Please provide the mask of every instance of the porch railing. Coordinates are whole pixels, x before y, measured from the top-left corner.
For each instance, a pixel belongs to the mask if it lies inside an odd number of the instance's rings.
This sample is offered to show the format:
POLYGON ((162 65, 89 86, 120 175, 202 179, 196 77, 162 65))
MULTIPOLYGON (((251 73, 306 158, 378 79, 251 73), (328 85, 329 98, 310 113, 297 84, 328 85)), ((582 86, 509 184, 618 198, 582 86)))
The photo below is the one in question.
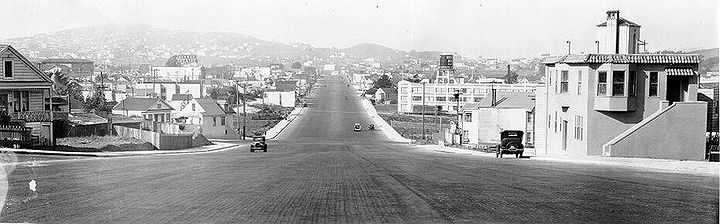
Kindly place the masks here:
POLYGON ((32 128, 22 126, 0 125, 0 143, 4 146, 9 146, 1 143, 17 144, 22 145, 31 145, 33 142, 31 136, 31 132, 32 128))
MULTIPOLYGON (((24 120, 26 122, 47 122, 51 121, 50 111, 26 111, 22 112, 16 112, 12 114, 12 118, 20 120, 24 120)), ((55 111, 52 117, 55 120, 59 120, 68 119, 68 112, 55 111)))

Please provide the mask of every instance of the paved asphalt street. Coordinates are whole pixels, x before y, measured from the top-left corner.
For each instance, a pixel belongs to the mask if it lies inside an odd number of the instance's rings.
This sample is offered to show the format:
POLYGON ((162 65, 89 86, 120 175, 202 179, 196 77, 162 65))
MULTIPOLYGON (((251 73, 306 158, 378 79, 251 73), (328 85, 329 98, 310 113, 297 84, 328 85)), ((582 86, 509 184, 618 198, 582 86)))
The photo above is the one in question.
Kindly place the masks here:
POLYGON ((314 222, 327 223, 438 223, 449 222, 616 223, 620 222, 661 223, 693 222, 714 224, 718 217, 718 177, 694 176, 685 174, 652 172, 615 166, 562 163, 527 159, 478 157, 420 149, 412 145, 391 142, 379 131, 352 132, 352 123, 359 122, 365 127, 371 121, 362 110, 354 93, 339 77, 328 77, 316 92, 307 112, 296 120, 274 141, 269 142, 270 147, 267 153, 250 153, 247 146, 211 153, 113 158, 58 159, 45 157, 46 162, 20 164, 6 177, 9 182, 6 201, 0 217, 1 222, 87 223, 108 222, 159 223, 280 223, 314 222), (34 179, 37 191, 30 190, 29 184, 34 179))

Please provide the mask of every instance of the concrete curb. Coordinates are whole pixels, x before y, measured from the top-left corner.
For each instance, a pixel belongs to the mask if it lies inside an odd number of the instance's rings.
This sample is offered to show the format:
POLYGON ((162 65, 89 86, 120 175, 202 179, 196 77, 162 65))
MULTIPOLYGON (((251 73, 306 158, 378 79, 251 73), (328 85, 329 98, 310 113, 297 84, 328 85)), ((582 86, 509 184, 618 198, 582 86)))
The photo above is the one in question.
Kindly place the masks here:
POLYGON ((361 103, 365 110, 371 118, 376 125, 386 136, 388 138, 394 141, 408 143, 414 142, 413 140, 409 139, 403 137, 383 119, 378 115, 374 107, 370 101, 365 98, 361 98, 361 103))
POLYGON ((307 107, 297 107, 288 115, 286 119, 281 120, 280 122, 270 129, 265 133, 266 139, 270 140, 274 140, 282 131, 284 131, 287 126, 294 121, 297 117, 301 115, 306 111, 307 107))
POLYGON ((154 155, 177 154, 186 154, 193 153, 210 152, 225 149, 240 145, 225 143, 215 143, 215 145, 204 146, 182 150, 166 150, 144 151, 136 151, 114 152, 72 152, 56 151, 42 150, 22 149, 4 148, 0 148, 0 151, 14 152, 20 154, 29 154, 48 155, 71 156, 103 157, 120 157, 131 156, 154 155))
MULTIPOLYGON (((528 160, 559 162, 567 163, 586 164, 616 166, 623 166, 629 168, 639 169, 657 172, 667 172, 682 173, 706 176, 720 176, 720 163, 716 163, 701 161, 686 161, 659 159, 639 158, 603 157, 560 157, 532 155, 528 160)), ((496 153, 490 153, 452 147, 435 145, 416 145, 420 148, 435 151, 487 157, 496 157, 496 153)))

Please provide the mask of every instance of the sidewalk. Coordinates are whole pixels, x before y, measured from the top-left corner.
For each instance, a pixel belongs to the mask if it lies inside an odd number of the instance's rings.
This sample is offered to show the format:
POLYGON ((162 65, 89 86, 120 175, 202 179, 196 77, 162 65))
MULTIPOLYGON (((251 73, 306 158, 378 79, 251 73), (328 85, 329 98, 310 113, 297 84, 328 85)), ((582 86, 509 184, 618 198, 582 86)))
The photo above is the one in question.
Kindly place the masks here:
POLYGON ((266 139, 275 139, 291 122, 299 116, 300 116, 306 111, 307 107, 297 107, 284 119, 270 129, 265 133, 266 139))
POLYGON ((226 143, 215 143, 215 145, 211 145, 181 150, 165 150, 143 151, 134 151, 112 152, 72 152, 58 151, 42 150, 22 149, 4 148, 0 148, 0 151, 12 152, 22 154, 31 154, 50 155, 73 156, 107 157, 117 157, 132 156, 153 155, 178 154, 208 152, 217 151, 230 148, 239 145, 226 143))
MULTIPOLYGON (((534 155, 531 150, 524 153, 525 159, 540 161, 548 161, 583 164, 590 164, 614 166, 619 166, 657 172, 667 172, 691 174, 696 175, 709 176, 720 177, 720 163, 716 162, 698 161, 684 161, 664 159, 636 158, 613 157, 593 156, 572 157, 568 156, 534 155)), ((466 149, 447 146, 431 145, 417 145, 419 148, 438 152, 464 154, 467 155, 489 157, 496 158, 496 153, 490 153, 466 149)), ((506 156, 514 157, 511 154, 506 156)))
POLYGON ((361 99, 361 104, 373 121, 376 124, 375 127, 380 129, 386 136, 388 138, 392 141, 410 143, 414 141, 403 137, 383 119, 378 115, 374 107, 370 101, 364 98, 361 99))

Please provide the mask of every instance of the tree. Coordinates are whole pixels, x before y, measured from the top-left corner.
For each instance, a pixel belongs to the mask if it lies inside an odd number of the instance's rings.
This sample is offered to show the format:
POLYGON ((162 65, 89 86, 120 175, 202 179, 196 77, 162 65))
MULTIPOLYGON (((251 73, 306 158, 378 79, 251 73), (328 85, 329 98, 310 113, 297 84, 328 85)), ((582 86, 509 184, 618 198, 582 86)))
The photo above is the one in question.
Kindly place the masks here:
POLYGON ((514 71, 510 72, 510 73, 505 75, 504 78, 508 84, 513 84, 517 83, 518 80, 518 76, 516 72, 514 71))
POLYGON ((73 98, 81 101, 83 100, 82 91, 82 87, 74 80, 70 78, 65 74, 60 72, 61 71, 57 71, 50 74, 52 80, 54 84, 54 90, 58 93, 62 95, 69 95, 73 98))
POLYGON ((302 64, 299 62, 294 62, 293 64, 292 62, 291 69, 300 69, 302 68, 302 64))
POLYGON ((105 112, 109 112, 110 110, 105 100, 104 95, 101 89, 97 89, 92 96, 87 99, 83 105, 84 111, 87 112, 100 111, 105 112))
POLYGON ((373 83, 373 87, 371 87, 377 89, 382 88, 394 88, 395 85, 394 84, 391 80, 389 76, 383 74, 380 78, 373 83))
POLYGON ((423 80, 422 79, 418 74, 416 74, 411 77, 404 80, 414 83, 419 83, 423 80))

